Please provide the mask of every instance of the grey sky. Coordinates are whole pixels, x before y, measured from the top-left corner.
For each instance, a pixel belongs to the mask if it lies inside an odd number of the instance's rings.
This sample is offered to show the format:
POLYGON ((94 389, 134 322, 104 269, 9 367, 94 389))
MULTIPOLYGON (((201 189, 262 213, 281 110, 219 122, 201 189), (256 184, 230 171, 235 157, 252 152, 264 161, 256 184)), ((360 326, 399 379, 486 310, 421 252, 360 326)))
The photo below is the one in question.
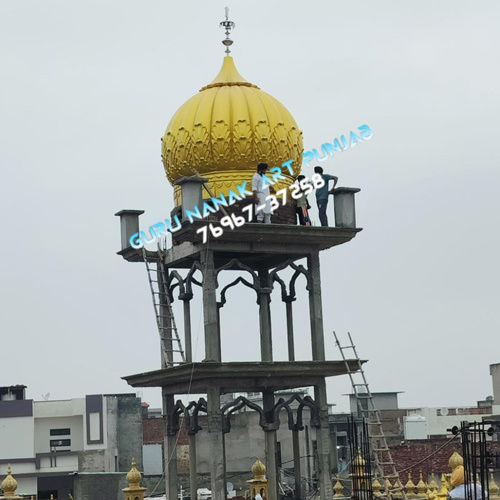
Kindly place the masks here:
MULTIPOLYGON (((92 393, 132 391, 119 377, 159 367, 158 341, 144 267, 127 263, 115 254, 120 245, 117 209, 144 208, 143 225, 163 219, 173 207, 172 190, 165 177, 160 158, 160 138, 175 110, 217 74, 223 58, 222 31, 217 27, 228 3, 235 24, 233 57, 241 74, 286 105, 303 131, 305 149, 311 149, 366 122, 373 128, 374 138, 323 163, 325 169, 340 176, 340 184, 362 188, 357 198, 358 224, 365 229, 350 243, 322 254, 324 316, 328 356, 338 358, 330 331, 352 331, 362 356, 368 358, 367 373, 373 390, 402 390, 401 405, 443 406, 469 405, 491 393, 488 363, 500 362, 498 346, 499 228, 498 118, 500 95, 498 58, 500 4, 495 1, 258 2, 3 0, 0 4, 0 155, 3 226, 1 273, 1 384, 25 383, 36 400, 49 391, 55 400, 92 393)), ((222 314, 224 359, 255 359, 257 352, 257 306, 251 293, 235 292, 222 314), (241 317, 246 327, 235 327, 241 317)), ((278 359, 285 359, 284 310, 276 293, 273 304, 278 359)), ((297 343, 305 359, 311 353, 307 319, 297 317, 297 343)), ((331 380, 328 397, 346 409, 347 378, 331 380)), ((193 330, 200 333, 199 354, 204 344, 198 310, 193 315, 193 330)), ((157 407, 160 403, 159 390, 146 390, 143 397, 157 407)))

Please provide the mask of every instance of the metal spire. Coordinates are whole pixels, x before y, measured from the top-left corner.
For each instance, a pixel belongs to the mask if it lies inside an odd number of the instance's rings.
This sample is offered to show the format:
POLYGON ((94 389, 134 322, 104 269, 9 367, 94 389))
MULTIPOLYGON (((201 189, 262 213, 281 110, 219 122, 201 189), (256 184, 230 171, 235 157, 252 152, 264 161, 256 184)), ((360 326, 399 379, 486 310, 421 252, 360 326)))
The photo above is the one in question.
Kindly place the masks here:
POLYGON ((225 53, 228 55, 230 54, 230 50, 229 48, 233 43, 233 39, 232 41, 229 37, 230 31, 235 28, 235 23, 229 20, 229 8, 225 6, 225 20, 221 22, 220 23, 220 27, 224 28, 226 37, 222 42, 226 47, 225 53))

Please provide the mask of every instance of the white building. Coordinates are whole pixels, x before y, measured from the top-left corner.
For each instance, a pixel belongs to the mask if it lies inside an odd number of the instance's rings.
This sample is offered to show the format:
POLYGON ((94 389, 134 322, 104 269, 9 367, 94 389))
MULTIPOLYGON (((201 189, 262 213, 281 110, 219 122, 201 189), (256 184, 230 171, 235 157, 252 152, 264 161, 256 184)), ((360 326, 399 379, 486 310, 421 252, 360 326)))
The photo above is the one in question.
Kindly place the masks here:
POLYGON ((451 428, 455 426, 460 427, 461 422, 465 421, 469 422, 480 421, 485 417, 492 415, 492 407, 481 407, 458 407, 450 408, 446 407, 438 408, 420 408, 408 410, 406 418, 404 417, 405 440, 449 437, 451 428))
POLYGON ((103 395, 88 395, 83 398, 51 401, 35 401, 25 398, 25 385, 0 387, 0 477, 6 476, 8 463, 12 466, 14 476, 18 482, 18 495, 38 495, 39 499, 50 498, 51 493, 57 498, 66 498, 73 490, 73 474, 80 472, 127 472, 133 455, 136 459, 138 466, 142 468, 142 431, 140 399, 133 394, 103 395))

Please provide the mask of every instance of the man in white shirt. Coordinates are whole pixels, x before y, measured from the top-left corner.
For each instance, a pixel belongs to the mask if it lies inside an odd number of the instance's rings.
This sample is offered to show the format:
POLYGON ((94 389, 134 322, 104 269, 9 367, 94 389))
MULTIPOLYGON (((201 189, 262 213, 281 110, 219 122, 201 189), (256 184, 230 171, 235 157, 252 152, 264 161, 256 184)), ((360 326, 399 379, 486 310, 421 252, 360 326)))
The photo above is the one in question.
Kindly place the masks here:
POLYGON ((270 200, 266 199, 270 194, 269 184, 261 177, 266 173, 268 166, 266 163, 259 163, 257 167, 257 172, 253 175, 252 182, 252 188, 255 206, 254 213, 256 214, 257 222, 269 224, 271 223, 271 218, 272 212, 270 200))

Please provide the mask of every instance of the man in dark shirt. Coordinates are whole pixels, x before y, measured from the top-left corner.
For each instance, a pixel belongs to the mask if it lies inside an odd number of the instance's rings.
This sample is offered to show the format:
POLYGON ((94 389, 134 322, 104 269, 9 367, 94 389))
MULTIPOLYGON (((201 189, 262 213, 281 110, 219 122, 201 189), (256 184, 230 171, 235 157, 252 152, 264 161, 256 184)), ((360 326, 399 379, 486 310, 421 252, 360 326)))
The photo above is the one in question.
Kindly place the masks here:
POLYGON ((321 176, 325 182, 324 186, 316 190, 316 196, 319 213, 319 218, 322 226, 328 226, 328 220, 326 210, 328 202, 328 198, 330 191, 328 186, 328 182, 333 179, 334 183, 332 189, 334 189, 338 181, 338 177, 323 173, 323 168, 317 165, 314 169, 314 173, 321 175, 321 176))

